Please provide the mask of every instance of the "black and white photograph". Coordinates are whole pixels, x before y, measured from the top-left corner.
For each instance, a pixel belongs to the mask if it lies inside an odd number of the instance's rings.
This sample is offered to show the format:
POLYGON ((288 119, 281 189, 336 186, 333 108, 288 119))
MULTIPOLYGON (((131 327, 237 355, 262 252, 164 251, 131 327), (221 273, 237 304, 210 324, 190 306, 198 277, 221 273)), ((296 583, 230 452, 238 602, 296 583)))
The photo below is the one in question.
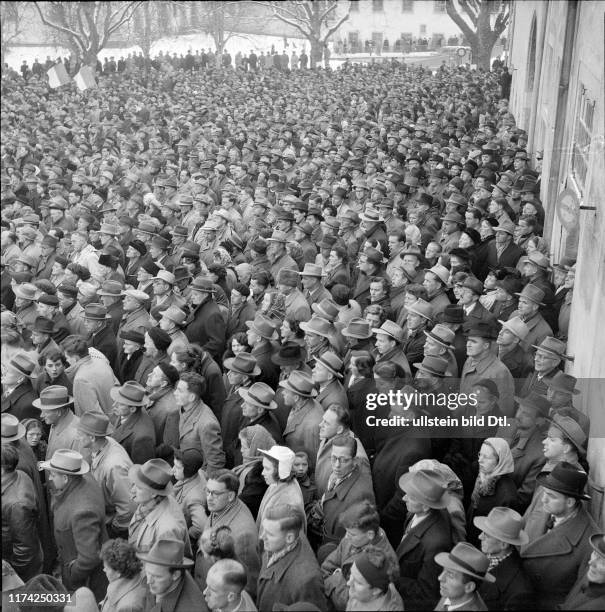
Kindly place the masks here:
POLYGON ((5 612, 279 612, 605 610, 605 2, 601 0, 315 0, 95 1, 0 1, 1 41, 0 118, 0 272, 2 607, 5 612))

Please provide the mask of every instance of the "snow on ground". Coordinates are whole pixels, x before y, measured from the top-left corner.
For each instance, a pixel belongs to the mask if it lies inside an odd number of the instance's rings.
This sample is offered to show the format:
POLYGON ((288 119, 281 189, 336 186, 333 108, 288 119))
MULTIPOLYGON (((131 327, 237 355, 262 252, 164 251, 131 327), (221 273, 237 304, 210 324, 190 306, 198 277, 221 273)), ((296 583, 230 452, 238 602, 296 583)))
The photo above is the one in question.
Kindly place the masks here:
MULTIPOLYGON (((280 53, 285 49, 289 56, 295 50, 299 55, 303 48, 309 53, 309 44, 302 39, 287 38, 287 47, 284 46, 284 37, 261 35, 238 34, 230 38, 226 46, 233 57, 239 51, 246 55, 253 49, 258 55, 261 51, 268 52, 274 46, 276 51, 280 53)), ((214 42, 211 36, 206 34, 197 34, 160 39, 151 48, 151 57, 157 55, 160 51, 185 55, 190 48, 193 52, 203 49, 215 48, 214 42)), ((37 57, 42 64, 49 55, 54 60, 60 56, 66 58, 69 54, 69 50, 59 47, 43 46, 23 46, 21 47, 9 47, 5 60, 11 68, 18 70, 25 59, 30 67, 37 57)), ((114 47, 104 49, 97 55, 101 61, 112 56, 117 60, 122 56, 126 57, 130 53, 137 53, 141 51, 140 46, 135 46, 119 48, 114 47)))

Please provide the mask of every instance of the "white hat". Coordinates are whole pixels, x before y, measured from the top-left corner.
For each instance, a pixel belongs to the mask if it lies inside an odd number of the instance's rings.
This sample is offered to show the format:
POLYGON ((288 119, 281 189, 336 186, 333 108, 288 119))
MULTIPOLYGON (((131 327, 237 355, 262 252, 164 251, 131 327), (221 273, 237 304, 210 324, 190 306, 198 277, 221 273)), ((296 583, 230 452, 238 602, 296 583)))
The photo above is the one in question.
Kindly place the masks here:
POLYGON ((291 474, 295 456, 294 451, 287 447, 275 445, 269 451, 259 449, 259 452, 278 462, 278 475, 281 480, 288 478, 291 474))

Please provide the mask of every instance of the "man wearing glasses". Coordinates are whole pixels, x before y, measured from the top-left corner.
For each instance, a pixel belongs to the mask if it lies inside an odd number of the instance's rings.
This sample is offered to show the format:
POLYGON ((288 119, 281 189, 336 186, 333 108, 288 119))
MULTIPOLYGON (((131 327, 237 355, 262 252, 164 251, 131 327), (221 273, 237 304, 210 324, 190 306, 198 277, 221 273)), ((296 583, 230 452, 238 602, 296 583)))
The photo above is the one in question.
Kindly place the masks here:
POLYGON ((260 561, 257 550, 258 542, 258 537, 255 520, 245 503, 238 497, 239 483, 239 478, 229 470, 221 469, 215 471, 207 481, 206 490, 207 503, 209 514, 209 526, 213 531, 222 526, 229 526, 234 539, 237 558, 245 566, 247 574, 247 589, 250 594, 256 595, 257 580, 260 567, 260 561))

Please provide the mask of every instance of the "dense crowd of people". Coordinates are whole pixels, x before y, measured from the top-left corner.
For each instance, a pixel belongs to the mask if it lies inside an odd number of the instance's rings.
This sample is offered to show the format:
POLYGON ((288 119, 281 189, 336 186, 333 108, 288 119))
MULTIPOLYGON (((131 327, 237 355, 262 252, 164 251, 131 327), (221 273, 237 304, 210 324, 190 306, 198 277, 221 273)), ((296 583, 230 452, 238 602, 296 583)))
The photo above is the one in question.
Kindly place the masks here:
POLYGON ((574 404, 578 381, 565 371, 575 260, 552 260, 543 232, 545 213, 540 197, 540 160, 527 152, 527 134, 517 127, 500 88, 502 73, 443 67, 437 72, 394 62, 329 70, 188 70, 176 67, 166 88, 161 75, 138 68, 98 74, 98 86, 81 92, 72 84, 50 90, 44 75, 2 74, 1 254, 3 603, 6 609, 35 610, 35 595, 48 594, 58 609, 117 611, 426 610, 602 609, 605 602, 605 538, 588 511, 586 452, 591 423, 574 404))

